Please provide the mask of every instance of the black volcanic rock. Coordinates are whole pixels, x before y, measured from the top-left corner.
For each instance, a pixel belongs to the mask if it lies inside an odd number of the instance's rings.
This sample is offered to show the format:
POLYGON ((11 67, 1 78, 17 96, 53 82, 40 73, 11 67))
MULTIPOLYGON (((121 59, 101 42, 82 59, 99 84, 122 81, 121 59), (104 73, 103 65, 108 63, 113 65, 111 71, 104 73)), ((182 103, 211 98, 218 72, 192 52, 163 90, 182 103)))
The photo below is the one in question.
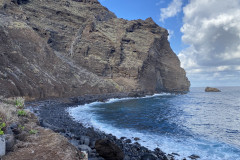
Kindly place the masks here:
POLYGON ((102 156, 104 159, 109 160, 123 160, 124 158, 124 154, 123 152, 117 145, 113 143, 109 140, 105 139, 100 139, 102 140, 97 140, 95 146, 96 149, 100 156, 102 156))
POLYGON ((114 14, 104 7, 96 0, 52 1, 44 0, 40 1, 32 0, 6 0, 0 2, 0 95, 9 96, 23 96, 27 98, 34 99, 57 97, 71 97, 89 94, 116 93, 124 93, 132 95, 140 95, 151 94, 161 92, 185 92, 189 90, 190 83, 187 78, 185 72, 180 66, 180 62, 176 55, 172 50, 167 39, 168 35, 167 30, 158 26, 152 19, 127 21, 123 19, 118 19, 114 14))

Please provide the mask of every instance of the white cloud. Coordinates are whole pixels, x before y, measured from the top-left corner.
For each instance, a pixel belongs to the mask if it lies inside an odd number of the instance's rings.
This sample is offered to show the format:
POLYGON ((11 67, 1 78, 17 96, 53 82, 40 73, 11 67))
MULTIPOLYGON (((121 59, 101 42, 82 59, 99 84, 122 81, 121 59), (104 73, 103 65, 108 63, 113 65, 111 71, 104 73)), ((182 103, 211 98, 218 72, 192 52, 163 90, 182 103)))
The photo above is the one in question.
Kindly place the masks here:
POLYGON ((160 21, 164 22, 165 19, 176 16, 180 11, 181 13, 182 7, 182 0, 173 0, 168 6, 167 8, 161 8, 160 10, 161 12, 160 17, 160 21))
POLYGON ((165 3, 165 0, 161 0, 155 4, 158 6, 162 4, 165 3))
POLYGON ((169 42, 170 40, 174 35, 174 31, 169 29, 168 30, 168 34, 169 32, 168 38, 169 42))
POLYGON ((230 0, 226 1, 222 0, 190 0, 188 5, 185 6, 183 10, 184 14, 183 20, 184 24, 181 29, 182 34, 183 32, 182 41, 190 46, 188 48, 180 52, 179 57, 182 63, 182 67, 186 69, 189 79, 194 83, 201 80, 203 81, 207 79, 208 80, 217 81, 226 80, 231 81, 240 85, 240 74, 239 72, 240 60, 240 0, 230 0))

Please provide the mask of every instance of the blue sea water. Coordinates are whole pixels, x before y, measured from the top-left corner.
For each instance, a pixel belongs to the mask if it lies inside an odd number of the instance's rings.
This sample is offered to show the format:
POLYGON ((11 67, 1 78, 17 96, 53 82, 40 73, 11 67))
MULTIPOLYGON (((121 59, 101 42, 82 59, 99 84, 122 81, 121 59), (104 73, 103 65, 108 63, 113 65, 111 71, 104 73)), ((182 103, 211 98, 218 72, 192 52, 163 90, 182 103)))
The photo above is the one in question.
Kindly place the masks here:
POLYGON ((180 159, 194 154, 199 155, 201 160, 240 160, 240 87, 218 87, 223 92, 204 92, 204 88, 192 88, 188 94, 183 95, 163 94, 159 94, 142 98, 134 98, 112 99, 106 102, 96 102, 68 109, 69 113, 75 120, 80 122, 87 126, 92 126, 104 132, 113 134, 119 138, 124 137, 130 138, 134 142, 134 137, 141 138, 138 142, 152 150, 157 147, 168 153, 177 153, 181 155, 175 158, 180 159))

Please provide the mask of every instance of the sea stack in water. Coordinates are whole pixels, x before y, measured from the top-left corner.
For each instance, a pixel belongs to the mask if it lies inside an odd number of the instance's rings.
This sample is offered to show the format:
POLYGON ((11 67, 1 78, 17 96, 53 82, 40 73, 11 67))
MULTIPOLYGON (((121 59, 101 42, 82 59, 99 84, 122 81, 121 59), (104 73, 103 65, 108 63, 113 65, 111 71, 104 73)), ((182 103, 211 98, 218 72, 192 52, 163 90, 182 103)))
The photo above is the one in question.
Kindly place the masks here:
POLYGON ((22 96, 35 99, 57 97, 71 97, 89 94, 120 93, 146 95, 161 92, 185 92, 189 91, 190 83, 187 78, 184 69, 181 68, 179 59, 170 47, 168 40, 168 34, 167 30, 159 26, 150 18, 143 20, 136 20, 130 21, 117 18, 114 14, 104 7, 96 0, 76 0, 68 1, 62 0, 54 1, 44 0, 18 1, 25 3, 20 3, 10 0, 0 0, 0 91, 0 95, 9 96, 22 96))
POLYGON ((219 89, 210 87, 206 87, 205 90, 205 92, 221 92, 219 89))

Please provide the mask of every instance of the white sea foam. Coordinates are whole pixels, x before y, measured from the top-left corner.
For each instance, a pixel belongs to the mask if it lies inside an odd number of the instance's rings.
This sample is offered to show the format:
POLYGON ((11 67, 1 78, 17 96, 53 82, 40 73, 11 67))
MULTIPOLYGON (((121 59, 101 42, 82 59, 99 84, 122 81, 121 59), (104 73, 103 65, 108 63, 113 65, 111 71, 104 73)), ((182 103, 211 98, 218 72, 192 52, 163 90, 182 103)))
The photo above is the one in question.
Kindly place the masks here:
POLYGON ((172 94, 168 93, 160 93, 158 94, 151 95, 147 95, 144 97, 133 97, 119 98, 112 98, 106 101, 105 103, 115 103, 116 102, 129 100, 136 99, 142 99, 147 98, 156 97, 170 95, 172 94))
MULTIPOLYGON (((108 134, 113 134, 118 138, 122 137, 126 137, 130 139, 134 142, 134 138, 137 137, 141 139, 138 141, 140 144, 152 150, 158 147, 162 150, 167 153, 177 153, 181 155, 175 159, 181 159, 186 158, 193 154, 199 155, 201 160, 240 160, 239 152, 234 152, 235 149, 228 145, 223 143, 207 140, 203 138, 191 137, 193 138, 183 139, 176 137, 163 136, 155 134, 146 133, 142 133, 138 131, 131 129, 123 129, 115 127, 110 124, 104 123, 104 121, 99 121, 97 116, 94 111, 102 108, 98 108, 95 106, 107 103, 113 103, 121 101, 129 100, 134 99, 139 99, 137 98, 124 98, 120 99, 110 99, 105 102, 95 102, 88 104, 83 105, 73 108, 69 108, 68 111, 73 118, 75 120, 82 123, 85 127, 93 127, 102 131, 108 134)), ((147 98, 157 96, 170 95, 168 94, 160 94, 147 97, 142 97, 147 98)))

